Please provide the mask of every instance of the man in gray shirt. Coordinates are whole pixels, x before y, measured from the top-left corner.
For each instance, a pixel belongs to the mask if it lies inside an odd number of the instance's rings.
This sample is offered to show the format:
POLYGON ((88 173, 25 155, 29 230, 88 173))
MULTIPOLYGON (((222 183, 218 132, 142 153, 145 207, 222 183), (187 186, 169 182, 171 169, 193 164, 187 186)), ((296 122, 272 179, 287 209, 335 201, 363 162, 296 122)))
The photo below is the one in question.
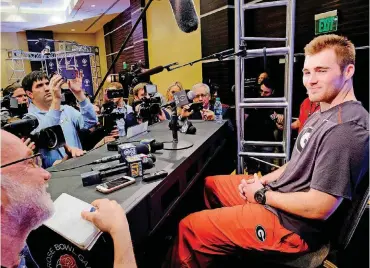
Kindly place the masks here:
POLYGON ((335 35, 322 35, 312 40, 305 48, 305 61, 303 71, 303 82, 308 92, 310 102, 320 102, 320 110, 310 116, 298 138, 290 161, 279 169, 259 179, 256 175, 248 178, 244 175, 207 177, 205 185, 205 202, 209 209, 189 215, 180 222, 178 239, 172 252, 171 267, 205 267, 212 262, 215 255, 227 255, 236 253, 239 249, 296 253, 313 250, 327 241, 325 230, 334 227, 331 219, 335 213, 336 225, 342 225, 346 212, 344 208, 349 203, 356 188, 368 168, 369 124, 369 114, 355 98, 353 86, 353 77, 355 69, 355 47, 347 38, 335 35))

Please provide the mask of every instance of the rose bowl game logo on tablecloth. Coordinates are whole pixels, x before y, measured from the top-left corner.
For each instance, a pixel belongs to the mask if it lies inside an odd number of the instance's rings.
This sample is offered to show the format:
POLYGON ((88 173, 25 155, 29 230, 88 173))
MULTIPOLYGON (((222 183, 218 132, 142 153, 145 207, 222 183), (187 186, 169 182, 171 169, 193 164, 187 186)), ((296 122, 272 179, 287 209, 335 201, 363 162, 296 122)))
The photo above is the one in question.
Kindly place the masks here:
POLYGON ((78 268, 78 267, 75 260, 71 255, 65 254, 61 256, 60 257, 57 263, 56 268, 78 268))

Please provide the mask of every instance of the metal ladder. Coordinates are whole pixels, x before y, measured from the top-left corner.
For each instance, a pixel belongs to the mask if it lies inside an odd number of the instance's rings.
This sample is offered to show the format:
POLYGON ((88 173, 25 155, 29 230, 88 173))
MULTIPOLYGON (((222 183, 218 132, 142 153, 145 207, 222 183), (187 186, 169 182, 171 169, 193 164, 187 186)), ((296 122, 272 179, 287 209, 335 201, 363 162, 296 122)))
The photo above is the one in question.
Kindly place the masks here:
POLYGON ((236 172, 241 175, 244 171, 244 164, 243 157, 253 157, 253 159, 266 163, 262 160, 254 158, 257 157, 277 158, 284 159, 286 163, 290 158, 291 121, 292 99, 293 68, 294 60, 295 0, 289 0, 244 4, 244 0, 235 0, 235 52, 240 51, 243 41, 285 41, 285 47, 246 50, 246 54, 235 57, 235 96, 236 114, 238 159, 236 172), (250 58, 263 57, 264 55, 271 56, 276 56, 285 55, 284 97, 280 98, 244 98, 244 60, 250 58), (284 108, 284 129, 282 142, 256 141, 244 141, 244 108, 284 108), (244 11, 252 9, 274 7, 279 6, 287 6, 286 17, 286 38, 255 37, 244 37, 244 11), (244 145, 269 146, 283 146, 283 153, 243 152, 244 145))

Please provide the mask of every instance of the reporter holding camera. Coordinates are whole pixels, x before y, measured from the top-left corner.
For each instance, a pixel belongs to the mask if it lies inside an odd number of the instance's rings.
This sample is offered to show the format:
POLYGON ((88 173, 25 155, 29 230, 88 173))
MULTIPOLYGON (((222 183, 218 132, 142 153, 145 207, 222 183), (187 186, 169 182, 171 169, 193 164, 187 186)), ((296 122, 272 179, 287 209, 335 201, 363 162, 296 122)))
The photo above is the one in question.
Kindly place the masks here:
POLYGON ((133 116, 134 111, 133 110, 133 109, 130 105, 126 104, 123 98, 124 97, 117 97, 110 100, 108 97, 108 93, 110 90, 115 91, 113 90, 121 89, 123 88, 122 84, 121 84, 117 82, 113 82, 108 85, 108 87, 105 92, 105 97, 106 103, 111 102, 113 102, 115 108, 112 111, 112 113, 125 115, 123 117, 116 120, 117 132, 116 130, 118 136, 125 136, 127 127, 133 126, 133 125, 137 124, 137 120, 135 116, 133 116))
POLYGON ((8 86, 3 90, 3 94, 4 98, 6 96, 12 97, 16 99, 18 103, 18 105, 26 104, 27 108, 29 105, 29 103, 28 98, 25 91, 22 87, 22 86, 17 83, 10 86, 8 86))
MULTIPOLYGON (((145 85, 146 87, 147 83, 140 83, 133 88, 134 103, 142 102, 146 99, 150 99, 150 97, 146 90, 145 85)), ((162 121, 166 120, 170 118, 170 114, 168 114, 168 112, 163 109, 160 108, 160 110, 158 114, 156 116, 156 121, 162 121)), ((139 121, 145 120, 145 118, 140 118, 139 113, 140 108, 140 104, 136 105, 133 104, 134 110, 137 116, 139 116, 139 121)), ((160 106, 160 102, 159 100, 159 104, 160 106)))
POLYGON ((193 103, 200 103, 203 105, 203 109, 199 111, 194 112, 194 111, 189 112, 189 105, 184 106, 181 112, 181 118, 187 117, 190 119, 202 119, 207 121, 211 121, 215 120, 215 115, 213 111, 213 107, 210 104, 210 90, 208 85, 202 83, 198 83, 192 87, 191 92, 190 90, 188 96, 192 101, 193 99, 193 103))
POLYGON ((68 155, 73 157, 77 157, 84 154, 78 134, 77 129, 87 129, 93 127, 97 122, 97 118, 93 106, 86 97, 82 88, 82 78, 76 70, 76 78, 72 80, 68 80, 68 85, 70 90, 76 98, 79 103, 80 108, 80 112, 68 105, 61 105, 61 85, 65 82, 61 75, 55 75, 49 80, 46 74, 39 71, 33 71, 22 80, 22 85, 28 96, 32 101, 28 109, 28 113, 36 117, 39 121, 39 125, 32 133, 38 132, 42 129, 56 125, 61 125, 66 141, 66 146, 50 151, 40 150, 43 160, 43 166, 47 168, 64 160, 68 159, 68 155))

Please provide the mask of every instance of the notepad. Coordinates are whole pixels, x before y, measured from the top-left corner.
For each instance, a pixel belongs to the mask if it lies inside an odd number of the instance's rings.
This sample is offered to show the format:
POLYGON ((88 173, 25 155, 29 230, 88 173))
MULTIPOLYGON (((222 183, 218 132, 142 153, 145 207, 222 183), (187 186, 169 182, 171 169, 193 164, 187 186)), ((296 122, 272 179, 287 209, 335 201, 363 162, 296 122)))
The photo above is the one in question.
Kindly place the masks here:
POLYGON ((94 245, 102 233, 101 231, 88 221, 84 220, 81 216, 81 211, 89 211, 93 206, 83 201, 65 193, 62 193, 54 202, 55 212, 53 216, 44 223, 45 227, 46 226, 63 237, 80 248, 86 250, 90 250, 94 245))
POLYGON ((148 127, 148 121, 145 122, 134 126, 133 126, 127 129, 127 134, 126 136, 128 139, 134 136, 136 136, 147 131, 148 127))

